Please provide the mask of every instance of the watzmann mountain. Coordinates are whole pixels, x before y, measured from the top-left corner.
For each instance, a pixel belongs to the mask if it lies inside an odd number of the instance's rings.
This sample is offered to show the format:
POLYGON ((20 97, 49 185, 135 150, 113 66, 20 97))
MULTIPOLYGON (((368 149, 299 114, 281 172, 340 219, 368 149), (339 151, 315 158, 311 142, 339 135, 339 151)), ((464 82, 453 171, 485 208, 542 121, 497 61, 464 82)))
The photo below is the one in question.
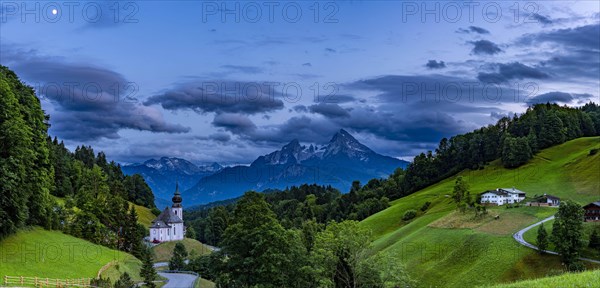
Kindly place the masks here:
POLYGON ((283 189, 290 186, 308 183, 315 183, 323 185, 330 185, 345 193, 349 190, 352 181, 358 180, 364 183, 374 178, 384 178, 400 167, 405 168, 408 162, 379 154, 362 144, 346 131, 342 129, 333 136, 330 142, 323 146, 303 145, 297 140, 292 141, 278 150, 266 155, 259 157, 248 166, 238 166, 228 167, 201 179, 192 187, 184 192, 188 203, 200 204, 237 197, 249 190, 262 191, 266 189, 283 189))

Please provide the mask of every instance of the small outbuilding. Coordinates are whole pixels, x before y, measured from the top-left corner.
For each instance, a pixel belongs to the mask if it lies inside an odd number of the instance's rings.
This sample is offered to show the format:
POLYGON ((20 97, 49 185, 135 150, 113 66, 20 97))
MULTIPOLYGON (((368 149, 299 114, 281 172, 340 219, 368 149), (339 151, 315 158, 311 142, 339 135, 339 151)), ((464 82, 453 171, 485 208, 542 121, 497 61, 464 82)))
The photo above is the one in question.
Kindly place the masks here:
POLYGON ((543 196, 535 197, 533 201, 527 203, 527 206, 559 206, 560 204, 560 199, 559 197, 543 193, 545 194, 541 195, 543 196))
POLYGON ((600 222, 600 201, 596 201, 583 206, 584 211, 585 209, 584 220, 586 222, 600 222))

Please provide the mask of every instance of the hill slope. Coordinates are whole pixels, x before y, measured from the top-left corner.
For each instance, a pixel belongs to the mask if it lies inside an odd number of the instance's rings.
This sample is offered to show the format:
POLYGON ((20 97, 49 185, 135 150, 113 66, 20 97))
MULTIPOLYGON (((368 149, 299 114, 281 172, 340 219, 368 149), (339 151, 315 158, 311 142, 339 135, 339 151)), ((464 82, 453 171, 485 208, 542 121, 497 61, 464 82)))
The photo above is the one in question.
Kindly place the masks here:
POLYGON ((556 212, 553 208, 523 207, 511 209, 500 207, 490 209, 488 217, 468 223, 460 219, 450 198, 456 177, 460 175, 470 184, 472 194, 500 187, 515 187, 526 192, 529 197, 546 193, 573 200, 583 204, 600 198, 600 187, 596 177, 600 167, 600 155, 588 156, 590 149, 600 147, 600 137, 590 137, 577 139, 542 151, 528 163, 517 169, 504 169, 498 159, 481 170, 469 170, 393 202, 391 207, 362 221, 361 225, 373 230, 375 239, 374 244, 375 250, 399 255, 409 271, 424 286, 440 286, 463 287, 513 281, 528 278, 542 277, 561 267, 557 257, 538 255, 535 251, 518 245, 510 235, 523 227, 556 212), (425 214, 409 222, 399 220, 407 209, 419 209, 426 201, 433 202, 425 214), (500 221, 489 218, 500 214, 500 221))
POLYGON ((493 288, 524 288, 528 287, 535 288, 549 288, 562 287, 567 288, 574 287, 593 287, 599 283, 600 283, 600 270, 596 270, 592 271, 588 271, 580 273, 572 273, 540 279, 522 281, 514 283, 491 286, 493 288))
POLYGON ((122 266, 126 266, 130 261, 139 262, 135 257, 123 252, 114 250, 56 231, 50 231, 39 228, 22 229, 0 242, 0 275, 56 278, 61 279, 67 279, 87 277, 94 278, 102 267, 112 261, 116 261, 122 266))

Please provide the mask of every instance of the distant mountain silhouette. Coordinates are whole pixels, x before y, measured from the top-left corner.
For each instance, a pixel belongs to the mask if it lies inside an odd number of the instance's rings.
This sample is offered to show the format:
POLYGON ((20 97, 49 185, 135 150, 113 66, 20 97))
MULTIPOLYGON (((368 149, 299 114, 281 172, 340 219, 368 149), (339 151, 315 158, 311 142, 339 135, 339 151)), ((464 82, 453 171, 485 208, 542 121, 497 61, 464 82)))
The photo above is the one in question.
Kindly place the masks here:
POLYGON ((257 158, 250 166, 239 166, 227 167, 213 174, 204 177, 192 187, 184 192, 183 196, 188 205, 202 204, 237 197, 249 190, 262 191, 266 189, 283 189, 289 186, 307 183, 315 183, 323 185, 331 185, 344 193, 349 191, 352 181, 359 180, 363 184, 374 178, 384 178, 400 167, 405 168, 409 162, 378 154, 358 141, 351 135, 342 129, 333 136, 329 143, 321 147, 313 145, 301 145, 298 140, 293 140, 281 149, 257 158))
POLYGON ((198 166, 184 159, 178 158, 163 157, 157 160, 153 158, 142 163, 126 165, 121 168, 125 174, 131 175, 136 173, 142 175, 152 190, 155 196, 157 206, 162 207, 166 205, 170 205, 170 198, 172 197, 175 187, 177 181, 182 189, 186 189, 191 187, 197 183, 202 177, 210 175, 221 170, 223 167, 217 163, 213 163, 205 166, 198 166))

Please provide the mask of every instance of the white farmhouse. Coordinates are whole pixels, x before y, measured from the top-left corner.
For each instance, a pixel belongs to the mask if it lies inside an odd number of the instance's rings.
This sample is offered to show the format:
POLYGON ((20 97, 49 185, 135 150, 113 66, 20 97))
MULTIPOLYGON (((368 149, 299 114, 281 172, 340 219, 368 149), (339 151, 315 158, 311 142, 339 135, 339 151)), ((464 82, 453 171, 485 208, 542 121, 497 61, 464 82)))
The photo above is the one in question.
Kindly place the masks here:
POLYGON ((170 241, 183 240, 185 235, 185 229, 183 221, 182 205, 181 204, 182 200, 177 183, 176 190, 172 199, 173 203, 172 208, 166 207, 158 217, 152 221, 152 225, 150 228, 150 233, 149 240, 154 243, 170 241))
POLYGON ((525 192, 519 190, 514 188, 498 188, 495 190, 491 190, 481 193, 481 204, 489 204, 496 205, 500 206, 500 205, 516 203, 523 201, 525 198, 525 192))

